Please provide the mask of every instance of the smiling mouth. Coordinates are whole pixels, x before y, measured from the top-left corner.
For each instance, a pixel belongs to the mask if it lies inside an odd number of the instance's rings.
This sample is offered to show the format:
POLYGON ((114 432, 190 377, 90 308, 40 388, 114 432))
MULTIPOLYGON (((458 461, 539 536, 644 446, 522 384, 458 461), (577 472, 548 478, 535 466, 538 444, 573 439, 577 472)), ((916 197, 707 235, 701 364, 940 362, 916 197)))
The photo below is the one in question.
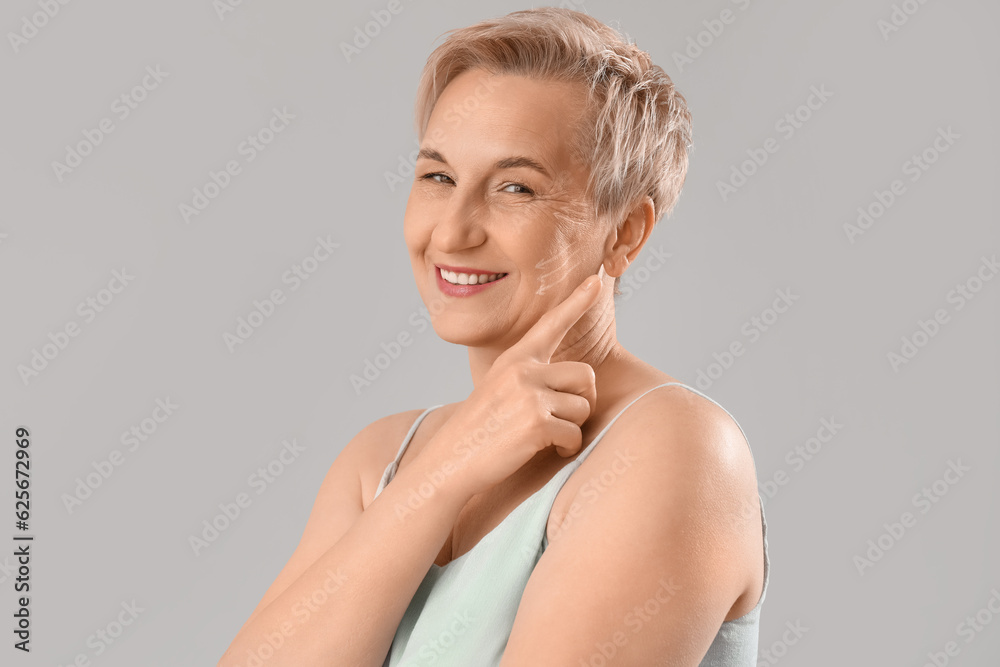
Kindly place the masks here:
POLYGON ((491 273, 481 272, 469 272, 451 271, 439 266, 437 268, 442 279, 446 282, 453 285, 479 285, 491 283, 504 277, 509 274, 502 272, 495 272, 491 273))

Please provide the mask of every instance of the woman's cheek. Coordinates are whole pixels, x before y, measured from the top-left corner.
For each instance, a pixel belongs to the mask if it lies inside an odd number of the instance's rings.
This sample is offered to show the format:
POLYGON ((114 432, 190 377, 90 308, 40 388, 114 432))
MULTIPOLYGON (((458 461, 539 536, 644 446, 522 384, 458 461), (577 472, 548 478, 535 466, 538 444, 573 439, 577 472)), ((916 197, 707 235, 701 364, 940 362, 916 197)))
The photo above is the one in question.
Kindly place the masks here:
MULTIPOLYGON (((535 293, 539 295, 567 292, 567 284, 569 277, 579 272, 578 266, 580 253, 579 249, 562 241, 547 244, 539 243, 536 247, 543 248, 542 252, 535 255, 535 274, 537 285, 535 293)), ((562 236, 557 231, 556 236, 562 236)))

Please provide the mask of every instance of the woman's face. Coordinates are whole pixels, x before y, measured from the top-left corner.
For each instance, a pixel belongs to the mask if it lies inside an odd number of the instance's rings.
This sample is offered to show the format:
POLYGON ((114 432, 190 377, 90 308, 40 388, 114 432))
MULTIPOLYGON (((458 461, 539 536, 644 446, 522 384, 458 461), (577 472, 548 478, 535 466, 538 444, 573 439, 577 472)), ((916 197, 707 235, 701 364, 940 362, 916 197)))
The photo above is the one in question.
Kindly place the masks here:
POLYGON ((447 85, 435 106, 424 135, 404 218, 404 233, 418 289, 432 316, 433 327, 442 339, 469 346, 511 346, 545 312, 555 306, 601 265, 610 230, 600 229, 584 196, 588 169, 573 158, 570 148, 586 97, 583 85, 510 76, 492 76, 482 70, 469 70, 447 85), (484 274, 508 274, 495 282, 480 286, 467 295, 458 295, 443 282, 439 266, 468 268, 484 274))

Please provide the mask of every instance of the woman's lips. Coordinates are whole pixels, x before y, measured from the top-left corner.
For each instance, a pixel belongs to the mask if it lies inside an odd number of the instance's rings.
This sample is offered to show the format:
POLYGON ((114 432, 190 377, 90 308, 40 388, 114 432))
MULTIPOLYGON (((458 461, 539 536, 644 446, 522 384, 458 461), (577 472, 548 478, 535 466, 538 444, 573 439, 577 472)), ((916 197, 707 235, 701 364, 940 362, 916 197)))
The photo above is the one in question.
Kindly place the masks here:
POLYGON ((439 290, 446 295, 460 297, 474 295, 499 283, 506 278, 510 274, 499 277, 495 280, 484 284, 468 285, 457 285, 449 282, 443 278, 440 267, 435 267, 435 271, 437 283, 439 290))

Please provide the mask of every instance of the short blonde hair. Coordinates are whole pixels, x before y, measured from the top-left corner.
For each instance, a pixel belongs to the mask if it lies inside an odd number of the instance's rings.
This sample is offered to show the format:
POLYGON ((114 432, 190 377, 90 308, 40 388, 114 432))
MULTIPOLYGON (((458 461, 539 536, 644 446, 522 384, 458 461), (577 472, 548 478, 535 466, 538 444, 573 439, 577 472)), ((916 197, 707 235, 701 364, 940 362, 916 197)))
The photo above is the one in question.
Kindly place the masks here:
POLYGON ((587 191, 596 219, 612 220, 619 226, 630 211, 648 195, 654 203, 654 223, 672 211, 685 181, 692 130, 691 117, 685 100, 663 69, 652 63, 649 54, 628 41, 619 32, 584 13, 566 8, 546 7, 515 12, 445 33, 447 39, 430 54, 418 84, 415 108, 416 132, 422 142, 434 105, 449 82, 466 70, 481 69, 495 75, 513 75, 583 83, 587 88, 590 108, 573 149, 575 157, 591 167, 587 191))

